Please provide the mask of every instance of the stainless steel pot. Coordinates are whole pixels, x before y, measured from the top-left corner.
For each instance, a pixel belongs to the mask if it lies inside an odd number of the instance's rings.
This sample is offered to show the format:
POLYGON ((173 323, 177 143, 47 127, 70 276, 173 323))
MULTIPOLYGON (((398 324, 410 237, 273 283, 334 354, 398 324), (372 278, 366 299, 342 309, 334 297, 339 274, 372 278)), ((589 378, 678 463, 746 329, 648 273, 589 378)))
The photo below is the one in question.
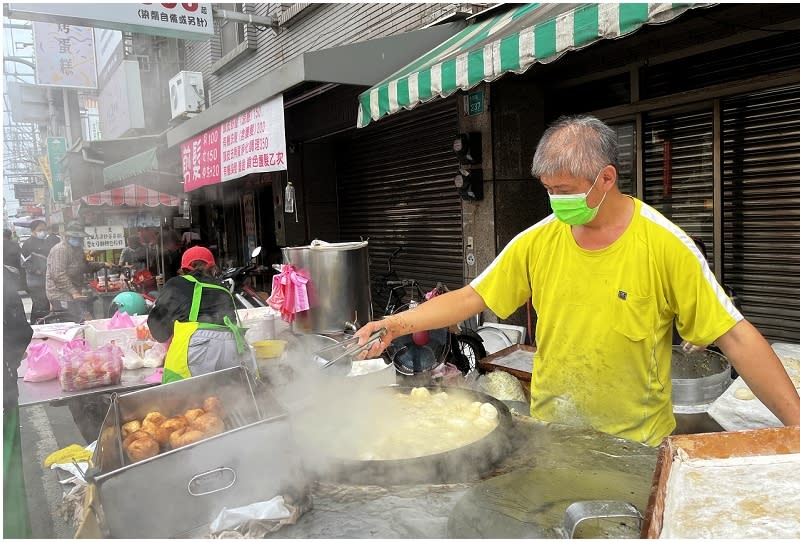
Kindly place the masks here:
POLYGON ((679 406, 688 405, 701 405, 709 403, 718 398, 732 384, 730 363, 724 355, 709 350, 693 353, 685 353, 681 347, 676 345, 673 349, 672 356, 672 397, 673 405, 679 406))
MULTIPOLYGON (((369 485, 383 485, 425 483, 454 483, 478 478, 493 468, 512 448, 510 434, 513 422, 510 412, 504 403, 484 393, 461 388, 428 386, 431 392, 445 391, 449 394, 464 394, 477 401, 491 404, 497 409, 499 422, 496 428, 480 440, 446 452, 413 458, 393 460, 335 460, 333 469, 323 473, 318 473, 319 479, 329 479, 346 483, 369 485)), ((382 389, 387 393, 409 394, 413 388, 409 387, 390 386, 382 389)))
POLYGON ((371 301, 367 241, 347 243, 329 243, 315 242, 307 246, 283 248, 282 252, 285 263, 293 265, 298 273, 310 279, 306 286, 308 291, 310 310, 297 313, 295 322, 299 329, 307 333, 338 333, 344 331, 346 322, 358 321, 362 325, 372 319, 372 305, 371 301))
POLYGON ((283 406, 277 402, 267 388, 240 366, 113 397, 112 403, 103 425, 87 479, 94 488, 96 497, 94 508, 104 536, 118 538, 153 538, 186 537, 188 533, 211 522, 223 507, 231 508, 269 499, 277 495, 298 494, 307 483, 294 443, 293 433, 283 406), (130 420, 140 419, 153 410, 171 415, 201 404, 202 399, 212 395, 218 397, 225 408, 225 432, 184 447, 163 452, 156 456, 131 464, 122 449, 120 425, 130 420))

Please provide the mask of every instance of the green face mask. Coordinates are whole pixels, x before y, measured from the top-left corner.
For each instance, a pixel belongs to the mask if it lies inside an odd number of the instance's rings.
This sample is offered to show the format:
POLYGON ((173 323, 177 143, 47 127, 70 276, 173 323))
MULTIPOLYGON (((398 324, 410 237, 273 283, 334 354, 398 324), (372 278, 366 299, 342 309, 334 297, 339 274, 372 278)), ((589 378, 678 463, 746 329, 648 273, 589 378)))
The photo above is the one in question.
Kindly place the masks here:
POLYGON ((605 193, 598 207, 592 208, 588 207, 587 200, 588 195, 594 187, 599 177, 599 172, 591 188, 585 193, 558 195, 549 194, 550 204, 552 209, 557 219, 568 225, 583 225, 592 221, 596 216, 600 206, 605 198, 605 193))

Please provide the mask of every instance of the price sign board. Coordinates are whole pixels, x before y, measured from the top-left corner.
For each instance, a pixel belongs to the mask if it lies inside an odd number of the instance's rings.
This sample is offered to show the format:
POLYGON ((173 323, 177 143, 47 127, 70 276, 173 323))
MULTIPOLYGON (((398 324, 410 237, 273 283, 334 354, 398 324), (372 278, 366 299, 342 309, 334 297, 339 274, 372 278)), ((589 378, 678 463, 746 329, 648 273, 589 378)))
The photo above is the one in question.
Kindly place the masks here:
POLYGON ((125 248, 124 226, 93 226, 84 228, 88 236, 84 241, 84 250, 89 251, 99 250, 120 249, 125 248))

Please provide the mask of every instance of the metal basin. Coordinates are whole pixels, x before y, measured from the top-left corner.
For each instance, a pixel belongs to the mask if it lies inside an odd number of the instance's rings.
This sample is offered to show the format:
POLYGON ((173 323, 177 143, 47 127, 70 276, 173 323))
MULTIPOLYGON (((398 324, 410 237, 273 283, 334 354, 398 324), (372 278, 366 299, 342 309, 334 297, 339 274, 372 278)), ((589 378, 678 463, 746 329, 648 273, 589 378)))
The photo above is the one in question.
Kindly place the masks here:
MULTIPOLYGON (((367 485, 383 485, 425 483, 451 483, 475 479, 488 471, 510 452, 512 447, 509 436, 512 425, 512 418, 507 406, 502 402, 484 393, 460 388, 448 387, 426 386, 432 393, 444 391, 450 394, 463 394, 479 402, 490 403, 497 409, 499 423, 493 430, 481 439, 461 447, 444 452, 413 458, 390 460, 352 460, 332 459, 333 467, 328 472, 319 473, 320 479, 330 479, 340 482, 367 485)), ((398 393, 409 394, 413 387, 389 386, 381 389, 388 393, 398 393)))
POLYGON ((674 405, 701 405, 709 403, 718 398, 731 384, 731 364, 724 355, 709 350, 693 353, 685 353, 680 346, 675 345, 672 352, 672 400, 674 405))

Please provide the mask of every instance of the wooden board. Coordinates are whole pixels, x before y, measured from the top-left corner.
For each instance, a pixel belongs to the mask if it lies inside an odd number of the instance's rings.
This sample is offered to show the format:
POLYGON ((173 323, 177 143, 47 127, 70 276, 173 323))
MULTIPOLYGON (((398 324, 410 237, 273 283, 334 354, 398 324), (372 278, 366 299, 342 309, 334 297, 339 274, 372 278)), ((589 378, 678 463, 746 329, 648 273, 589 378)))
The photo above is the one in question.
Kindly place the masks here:
POLYGON ((661 443, 641 533, 641 538, 659 538, 662 530, 667 484, 674 460, 679 449, 684 450, 690 458, 705 459, 787 454, 800 452, 800 426, 762 429, 743 431, 669 436, 661 443))

